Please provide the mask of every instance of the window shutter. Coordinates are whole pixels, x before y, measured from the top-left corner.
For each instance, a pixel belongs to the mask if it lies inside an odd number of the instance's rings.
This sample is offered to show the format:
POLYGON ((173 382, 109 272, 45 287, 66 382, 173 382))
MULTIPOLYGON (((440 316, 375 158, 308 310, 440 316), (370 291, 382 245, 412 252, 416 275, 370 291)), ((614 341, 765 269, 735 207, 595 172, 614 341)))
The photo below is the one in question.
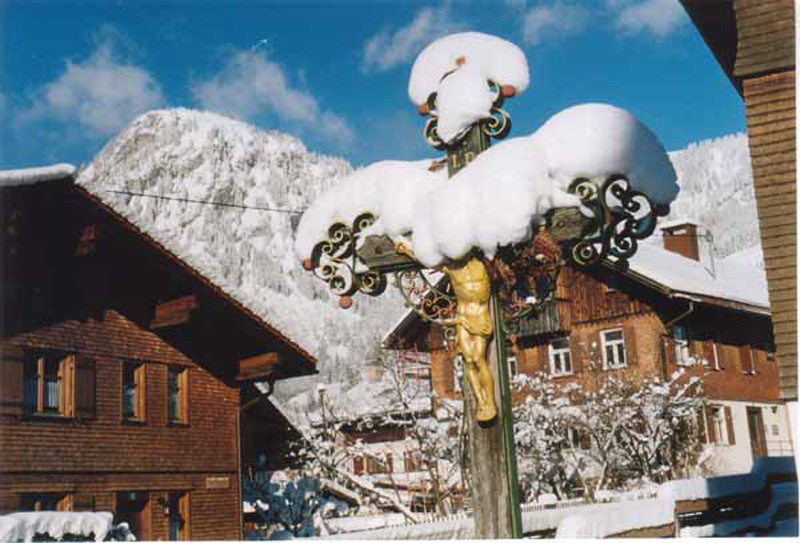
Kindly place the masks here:
POLYGON ((579 343, 587 341, 586 337, 582 334, 574 333, 569 337, 570 341, 570 354, 572 370, 575 375, 579 374, 582 369, 584 357, 586 356, 586 348, 582 347, 579 343))
POLYGON ((702 351, 701 356, 706 359, 708 363, 708 367, 713 368, 719 367, 719 362, 715 357, 713 341, 708 340, 702 342, 702 351))
POLYGON ((542 372, 547 374, 551 373, 549 353, 550 350, 549 343, 543 343, 535 347, 537 352, 536 365, 535 372, 542 372))
POLYGON ((74 381, 75 387, 74 392, 75 402, 74 400, 75 416, 82 419, 94 419, 96 415, 96 375, 95 360, 83 355, 76 355, 75 360, 75 377, 74 381))
POLYGON ((706 421, 704 415, 704 409, 702 406, 697 408, 697 419, 698 433, 699 439, 701 444, 707 443, 706 426, 706 421))
POLYGON ((91 494, 84 492, 77 492, 72 497, 72 511, 78 512, 83 511, 88 511, 90 512, 95 510, 95 497, 91 494))
POLYGON ((357 476, 364 473, 364 459, 363 455, 359 455, 353 459, 354 465, 354 472, 357 476))
MULTIPOLYGON (((672 338, 664 336, 663 340, 664 352, 666 362, 668 367, 677 365, 676 352, 676 347, 675 342, 672 338)), ((672 370, 668 369, 668 373, 672 373, 672 370)))
POLYGON ((704 409, 706 409, 706 427, 709 439, 709 443, 714 444, 718 442, 715 429, 714 420, 714 408, 708 406, 704 409))
POLYGON ((626 364, 629 366, 634 366, 638 365, 638 355, 635 326, 633 325, 625 325, 623 328, 623 333, 625 348, 626 364))
POLYGON ((736 444, 731 408, 728 405, 724 407, 725 418, 728 436, 728 442, 731 446, 736 444))
POLYGON ((11 513, 20 511, 20 495, 6 490, 0 491, 0 514, 11 513))
POLYGON ((24 352, 22 348, 12 345, 5 345, 0 348, 0 414, 21 416, 23 409, 23 385, 24 363, 24 352))

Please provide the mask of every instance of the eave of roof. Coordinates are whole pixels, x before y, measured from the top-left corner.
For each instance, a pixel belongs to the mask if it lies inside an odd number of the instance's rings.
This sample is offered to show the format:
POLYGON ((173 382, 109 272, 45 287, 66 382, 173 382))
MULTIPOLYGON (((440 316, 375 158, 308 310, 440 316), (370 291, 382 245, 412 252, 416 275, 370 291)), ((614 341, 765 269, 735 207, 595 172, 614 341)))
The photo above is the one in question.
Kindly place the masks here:
POLYGON ((268 323, 262 318, 226 292, 198 271, 172 252, 146 232, 142 230, 82 186, 77 184, 73 184, 74 189, 106 212, 122 226, 139 236, 173 262, 178 265, 211 290, 220 298, 248 317, 267 332, 286 344, 304 360, 313 366, 315 373, 316 360, 313 356, 281 332, 268 323))

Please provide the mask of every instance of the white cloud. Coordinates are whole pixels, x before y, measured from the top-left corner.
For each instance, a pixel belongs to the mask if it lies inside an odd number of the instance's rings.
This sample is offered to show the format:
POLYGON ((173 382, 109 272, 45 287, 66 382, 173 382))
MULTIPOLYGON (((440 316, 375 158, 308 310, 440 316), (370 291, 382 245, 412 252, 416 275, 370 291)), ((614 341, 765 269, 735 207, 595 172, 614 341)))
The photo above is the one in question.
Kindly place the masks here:
POLYGON ((373 70, 381 72, 386 71, 396 66, 410 61, 425 46, 436 38, 455 31, 461 28, 461 24, 453 20, 449 6, 444 6, 437 8, 427 7, 420 9, 409 24, 394 31, 386 29, 375 35, 367 41, 364 48, 362 62, 362 69, 366 72, 373 70))
POLYGON ((327 137, 346 143, 354 139, 353 131, 344 119, 332 112, 322 110, 317 100, 310 92, 293 87, 282 66, 269 60, 264 51, 251 50, 235 52, 218 73, 191 86, 195 101, 204 109, 230 114, 240 118, 252 120, 259 115, 273 115, 281 120, 314 130, 327 137))
POLYGON ((108 137, 126 126, 129 121, 137 115, 154 108, 162 106, 165 102, 160 86, 148 71, 138 66, 116 60, 112 41, 107 41, 100 44, 87 60, 80 62, 67 61, 65 70, 57 79, 35 90, 32 95, 32 105, 19 113, 18 120, 24 123, 52 119, 67 123, 76 123, 88 137, 108 137))
POLYGON ((523 40, 530 45, 535 45, 547 40, 557 39, 579 34, 587 28, 590 21, 590 10, 584 6, 562 2, 556 2, 546 5, 538 5, 528 10, 523 17, 522 26, 523 40))
POLYGON ((609 8, 619 10, 616 16, 616 28, 624 33, 631 34, 650 34, 659 39, 666 37, 688 20, 684 10, 678 0, 644 0, 633 3, 616 0, 609 0, 609 8))

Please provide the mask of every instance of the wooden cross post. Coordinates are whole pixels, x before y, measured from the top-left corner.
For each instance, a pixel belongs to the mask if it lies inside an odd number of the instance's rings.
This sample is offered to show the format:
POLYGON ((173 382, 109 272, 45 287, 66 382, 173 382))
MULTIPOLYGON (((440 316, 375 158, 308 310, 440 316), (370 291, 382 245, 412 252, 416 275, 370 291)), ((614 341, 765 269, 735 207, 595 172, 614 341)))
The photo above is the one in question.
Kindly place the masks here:
MULTIPOLYGON (((465 376, 462 380, 461 385, 465 416, 468 421, 470 483, 475 521, 475 537, 481 539, 506 539, 522 537, 522 530, 516 456, 511 408, 511 394, 506 352, 506 338, 503 325, 500 304, 496 294, 492 292, 490 302, 493 325, 493 336, 488 348, 488 358, 499 409, 497 417, 487 423, 480 423, 476 420, 474 401, 465 376)), ((450 178, 466 166, 480 153, 490 146, 490 137, 476 123, 456 147, 447 150, 448 174, 450 178)))

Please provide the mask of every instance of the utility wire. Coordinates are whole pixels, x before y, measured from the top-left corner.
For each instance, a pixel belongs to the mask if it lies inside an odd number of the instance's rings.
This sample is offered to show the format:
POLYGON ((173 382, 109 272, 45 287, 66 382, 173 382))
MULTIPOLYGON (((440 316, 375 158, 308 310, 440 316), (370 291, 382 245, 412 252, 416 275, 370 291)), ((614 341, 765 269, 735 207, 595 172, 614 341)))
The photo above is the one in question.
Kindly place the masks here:
POLYGON ((177 201, 189 203, 193 203, 223 207, 230 207, 244 209, 251 209, 265 211, 277 212, 291 214, 301 214, 305 211, 265 207, 253 206, 221 202, 216 202, 184 198, 138 193, 126 191, 112 190, 107 189, 105 192, 134 196, 139 196, 157 199, 177 201))

